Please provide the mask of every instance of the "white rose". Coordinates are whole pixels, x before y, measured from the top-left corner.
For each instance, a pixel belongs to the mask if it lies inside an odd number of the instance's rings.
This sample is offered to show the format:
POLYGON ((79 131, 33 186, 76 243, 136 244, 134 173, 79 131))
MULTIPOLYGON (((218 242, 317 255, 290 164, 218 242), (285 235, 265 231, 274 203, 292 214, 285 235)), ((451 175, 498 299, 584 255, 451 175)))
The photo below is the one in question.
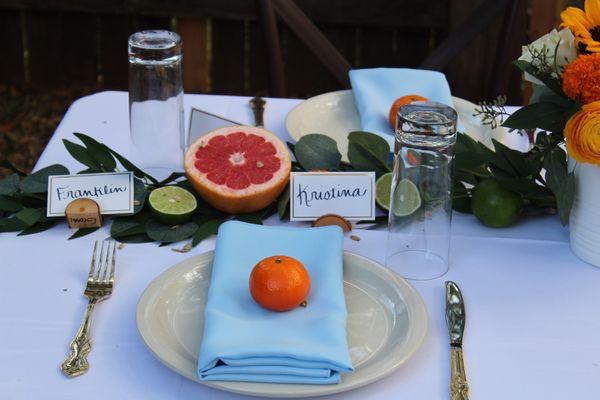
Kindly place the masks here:
MULTIPOLYGON (((538 51, 542 51, 544 47, 549 50, 547 60, 549 61, 555 76, 559 77, 562 73, 564 66, 569 63, 577 57, 577 49, 575 45, 575 38, 570 30, 566 28, 558 32, 555 28, 549 33, 541 37, 529 45, 522 47, 522 54, 519 60, 531 62, 532 58, 530 47, 538 51), (554 59, 556 49, 556 62, 554 59)), ((525 79, 533 83, 541 85, 543 83, 529 74, 525 72, 525 79)))

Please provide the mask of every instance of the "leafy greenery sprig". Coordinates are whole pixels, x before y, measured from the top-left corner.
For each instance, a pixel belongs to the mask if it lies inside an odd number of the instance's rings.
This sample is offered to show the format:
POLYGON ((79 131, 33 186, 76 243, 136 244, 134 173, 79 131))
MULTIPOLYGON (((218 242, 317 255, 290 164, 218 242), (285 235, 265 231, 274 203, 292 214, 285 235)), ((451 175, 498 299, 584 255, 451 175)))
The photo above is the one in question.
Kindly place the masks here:
MULTIPOLYGON (((64 140, 65 147, 73 157, 87 167, 78 174, 127 170, 134 172, 134 214, 116 217, 111 220, 110 236, 123 243, 158 242, 161 246, 184 240, 191 240, 184 248, 175 250, 185 252, 216 232, 221 223, 231 219, 260 224, 276 212, 281 219, 286 219, 289 211, 289 190, 284 190, 275 203, 255 213, 236 215, 226 214, 214 208, 198 197, 198 208, 189 222, 180 225, 168 226, 154 220, 146 203, 147 196, 153 189, 168 185, 175 185, 194 192, 184 173, 174 172, 162 182, 143 171, 114 150, 84 134, 74 133, 82 144, 64 140)), ((494 151, 462 134, 458 135, 455 160, 456 170, 454 186, 454 208, 459 211, 470 212, 471 187, 482 179, 494 177, 508 188, 521 194, 531 206, 546 209, 550 207, 557 208, 564 223, 572 202, 572 192, 563 190, 573 186, 573 174, 567 172, 565 152, 558 145, 562 139, 560 135, 550 133, 538 136, 535 146, 527 153, 521 153, 494 141, 494 151), (547 170, 545 179, 541 173, 542 167, 547 170)), ((343 162, 334 140, 321 134, 306 135, 295 144, 287 143, 296 160, 292 167, 294 171, 326 170, 331 171, 375 171, 378 177, 392 170, 392 159, 388 142, 377 135, 366 132, 349 132, 348 162, 343 162)), ((69 174, 68 169, 58 163, 27 175, 8 162, 1 162, 0 166, 14 172, 0 182, 0 232, 18 232, 21 236, 45 231, 59 222, 62 218, 46 218, 47 181, 49 175, 69 174)), ((76 230, 69 239, 85 236, 96 228, 76 230)), ((377 219, 375 223, 387 220, 386 216, 377 219)))
MULTIPOLYGON (((289 208, 289 190, 284 190, 277 202, 258 212, 238 215, 225 214, 197 197, 198 207, 190 222, 173 226, 164 225, 153 218, 146 204, 147 195, 154 189, 168 185, 175 185, 194 192, 183 172, 175 172, 161 182, 139 168, 113 149, 82 133, 73 133, 81 143, 63 140, 66 149, 72 157, 85 166, 78 174, 109 172, 125 170, 134 172, 134 214, 112 218, 109 235, 122 243, 134 243, 157 242, 164 245, 185 240, 191 240, 184 251, 188 250, 216 232, 222 222, 232 219, 259 224, 276 212, 282 220, 286 218, 289 208)), ((27 175, 5 160, 0 166, 12 170, 12 174, 0 181, 0 232, 19 232, 19 236, 41 232, 55 226, 62 218, 46 218, 47 185, 48 175, 61 175, 70 173, 66 167, 56 164, 27 175)), ((317 134, 306 136, 295 145, 289 144, 290 149, 297 159, 292 167, 297 171, 320 169, 327 170, 377 170, 379 175, 390 171, 389 147, 386 141, 373 134, 355 132, 350 134, 350 164, 341 162, 341 157, 336 144, 331 138, 317 134)), ((69 239, 79 238, 94 232, 97 228, 78 229, 69 239)))

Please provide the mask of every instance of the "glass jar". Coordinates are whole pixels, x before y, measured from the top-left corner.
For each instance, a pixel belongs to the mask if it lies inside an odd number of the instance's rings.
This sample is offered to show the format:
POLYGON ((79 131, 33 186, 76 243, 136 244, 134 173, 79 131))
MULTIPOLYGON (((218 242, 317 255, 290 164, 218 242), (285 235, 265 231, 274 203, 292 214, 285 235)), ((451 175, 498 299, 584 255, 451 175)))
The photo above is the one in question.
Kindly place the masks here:
POLYGON ((394 164, 388 225, 388 239, 386 257, 386 266, 406 278, 419 280, 432 279, 442 276, 448 271, 449 265, 450 234, 452 209, 453 165, 457 117, 455 110, 445 105, 431 102, 417 102, 399 108, 395 136, 394 164))

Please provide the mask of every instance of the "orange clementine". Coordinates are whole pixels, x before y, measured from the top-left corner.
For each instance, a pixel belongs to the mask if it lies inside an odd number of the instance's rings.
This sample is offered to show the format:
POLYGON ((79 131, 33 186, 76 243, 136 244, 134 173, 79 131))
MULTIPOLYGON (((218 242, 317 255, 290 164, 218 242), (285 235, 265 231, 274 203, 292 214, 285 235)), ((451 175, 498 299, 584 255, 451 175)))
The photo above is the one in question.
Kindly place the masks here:
POLYGON ((400 107, 417 101, 428 101, 428 99, 422 96, 415 94, 409 94, 411 95, 406 95, 399 98, 395 100, 390 109, 389 114, 389 122, 393 130, 396 128, 397 114, 400 107))
POLYGON ((282 312, 291 310, 305 303, 310 290, 310 277, 307 270, 301 262, 294 258, 282 255, 276 255, 264 259, 257 263, 250 274, 249 286, 252 297, 261 306, 269 310, 282 312))

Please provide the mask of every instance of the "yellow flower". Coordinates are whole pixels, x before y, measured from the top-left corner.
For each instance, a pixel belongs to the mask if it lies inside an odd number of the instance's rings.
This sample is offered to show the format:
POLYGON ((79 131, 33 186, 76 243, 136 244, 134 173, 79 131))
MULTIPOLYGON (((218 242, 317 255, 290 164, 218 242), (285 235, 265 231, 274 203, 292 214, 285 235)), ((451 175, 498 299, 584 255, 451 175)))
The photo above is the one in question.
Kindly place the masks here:
POLYGON ((600 0, 585 0, 584 7, 585 11, 574 7, 569 7, 560 14, 562 21, 561 27, 567 27, 571 30, 575 37, 576 42, 582 50, 593 53, 600 52, 600 0))
POLYGON ((585 162, 600 165, 600 101, 596 101, 585 105, 568 120, 564 131, 566 140, 567 150, 570 156, 580 162, 585 162))

